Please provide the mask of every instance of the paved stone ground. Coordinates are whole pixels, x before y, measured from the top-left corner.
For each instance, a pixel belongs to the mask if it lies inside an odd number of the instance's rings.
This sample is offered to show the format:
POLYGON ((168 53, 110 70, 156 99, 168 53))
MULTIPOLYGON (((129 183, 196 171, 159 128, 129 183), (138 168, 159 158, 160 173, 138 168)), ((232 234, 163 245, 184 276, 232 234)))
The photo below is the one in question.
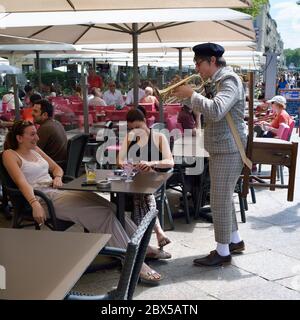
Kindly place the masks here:
MULTIPOLYGON (((247 246, 245 253, 234 257, 231 265, 224 268, 202 268, 193 266, 192 262, 194 258, 206 254, 215 247, 212 224, 199 220, 187 225, 182 217, 175 220, 175 230, 166 232, 173 241, 166 249, 173 254, 172 260, 151 262, 151 266, 164 275, 164 279, 158 287, 151 287, 139 284, 135 292, 134 299, 148 299, 152 300, 169 299, 196 300, 235 299, 291 299, 296 300, 300 299, 300 179, 300 173, 298 169, 296 183, 295 198, 293 202, 287 202, 287 189, 279 189, 272 191, 265 189, 256 190, 257 203, 253 205, 249 199, 249 210, 247 214, 247 224, 239 223, 240 232, 247 246)), ((119 275, 119 270, 113 269, 85 275, 79 280, 74 289, 89 293, 100 294, 110 290, 117 282, 119 275)), ((177 201, 171 193, 170 199, 175 209, 177 201)), ((0 218, 0 226, 7 226, 7 222, 0 218)), ((292 140, 300 141, 295 133, 292 140)), ((239 222, 241 217, 237 211, 239 222)), ((236 198, 236 209, 238 204, 236 198)), ((284 173, 287 175, 287 168, 284 173)))

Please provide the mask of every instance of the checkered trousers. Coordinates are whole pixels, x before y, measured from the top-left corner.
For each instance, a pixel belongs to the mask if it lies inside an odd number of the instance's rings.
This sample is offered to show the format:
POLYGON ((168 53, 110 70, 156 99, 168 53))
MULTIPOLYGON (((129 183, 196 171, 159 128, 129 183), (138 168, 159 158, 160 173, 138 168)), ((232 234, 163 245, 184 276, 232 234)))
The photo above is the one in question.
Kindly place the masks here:
POLYGON ((210 154, 209 161, 209 167, 211 184, 210 189, 210 202, 213 218, 215 235, 215 239, 218 243, 229 244, 230 242, 231 233, 238 229, 235 211, 235 207, 233 201, 233 195, 235 186, 242 171, 243 165, 239 152, 234 153, 210 154))

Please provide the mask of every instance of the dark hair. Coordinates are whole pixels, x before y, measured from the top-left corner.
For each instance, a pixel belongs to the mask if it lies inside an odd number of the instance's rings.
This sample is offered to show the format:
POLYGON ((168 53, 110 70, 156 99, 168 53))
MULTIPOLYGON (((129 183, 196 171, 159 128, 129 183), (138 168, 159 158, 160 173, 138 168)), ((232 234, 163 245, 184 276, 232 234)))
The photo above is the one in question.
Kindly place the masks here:
POLYGON ((26 93, 27 93, 33 90, 32 86, 28 85, 25 85, 24 90, 26 93))
POLYGON ((33 103, 41 106, 41 114, 46 113, 48 114, 48 117, 53 117, 54 109, 53 105, 47 100, 45 99, 40 99, 42 100, 38 100, 33 103))
POLYGON ((30 97, 30 102, 33 104, 35 104, 35 102, 42 99, 41 95, 36 93, 34 95, 33 93, 30 97))
POLYGON ((131 123, 135 121, 141 121, 145 122, 145 117, 142 111, 141 111, 137 109, 134 109, 130 110, 127 114, 126 118, 127 122, 129 122, 131 123))
MULTIPOLYGON (((226 59, 225 61, 224 57, 215 57, 216 59, 216 66, 221 67, 225 67, 226 65, 226 59)), ((206 61, 210 63, 211 61, 211 56, 198 56, 196 54, 194 60, 200 59, 206 61)))
POLYGON ((143 113, 145 120, 147 116, 146 110, 142 105, 138 105, 137 110, 141 111, 143 113))
POLYGON ((4 146, 4 150, 11 149, 15 150, 18 148, 19 144, 16 137, 18 135, 23 135, 26 128, 34 125, 31 121, 27 121, 26 120, 22 121, 16 121, 11 128, 7 134, 5 139, 4 146))

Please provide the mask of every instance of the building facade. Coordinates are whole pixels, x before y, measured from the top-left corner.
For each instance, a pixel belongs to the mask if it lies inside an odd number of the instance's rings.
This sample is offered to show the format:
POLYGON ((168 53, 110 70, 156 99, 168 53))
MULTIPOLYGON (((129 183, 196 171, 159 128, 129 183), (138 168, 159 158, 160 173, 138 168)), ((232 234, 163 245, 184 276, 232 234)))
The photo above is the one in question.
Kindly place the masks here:
POLYGON ((280 68, 284 67, 285 63, 283 52, 284 44, 279 33, 277 29, 277 24, 275 20, 271 18, 270 11, 270 4, 268 3, 263 5, 261 9, 260 13, 254 20, 254 27, 256 31, 257 43, 257 51, 265 53, 276 53, 278 57, 278 67, 280 68))

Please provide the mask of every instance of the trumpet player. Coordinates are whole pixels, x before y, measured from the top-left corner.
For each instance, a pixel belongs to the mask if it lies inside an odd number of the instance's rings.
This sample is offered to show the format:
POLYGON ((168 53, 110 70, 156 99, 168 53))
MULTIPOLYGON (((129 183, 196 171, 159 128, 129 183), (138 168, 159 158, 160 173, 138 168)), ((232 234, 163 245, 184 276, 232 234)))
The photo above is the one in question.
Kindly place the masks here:
POLYGON ((191 87, 187 85, 180 86, 175 90, 174 95, 182 99, 190 98, 193 111, 202 113, 204 117, 204 145, 209 154, 210 190, 210 202, 213 219, 216 245, 216 249, 211 251, 209 255, 194 260, 195 266, 219 266, 230 264, 232 258, 231 254, 242 252, 245 248, 244 242, 239 235, 233 200, 233 193, 238 179, 242 171, 243 165, 242 159, 240 153, 240 149, 246 146, 246 129, 244 121, 245 97, 242 83, 239 76, 233 72, 232 68, 226 66, 226 62, 223 57, 224 49, 222 46, 212 43, 205 43, 193 47, 195 67, 196 70, 204 80, 212 80, 209 95, 205 96, 193 91, 191 87), (242 144, 239 150, 236 140, 227 121, 227 113, 230 113, 242 144))

